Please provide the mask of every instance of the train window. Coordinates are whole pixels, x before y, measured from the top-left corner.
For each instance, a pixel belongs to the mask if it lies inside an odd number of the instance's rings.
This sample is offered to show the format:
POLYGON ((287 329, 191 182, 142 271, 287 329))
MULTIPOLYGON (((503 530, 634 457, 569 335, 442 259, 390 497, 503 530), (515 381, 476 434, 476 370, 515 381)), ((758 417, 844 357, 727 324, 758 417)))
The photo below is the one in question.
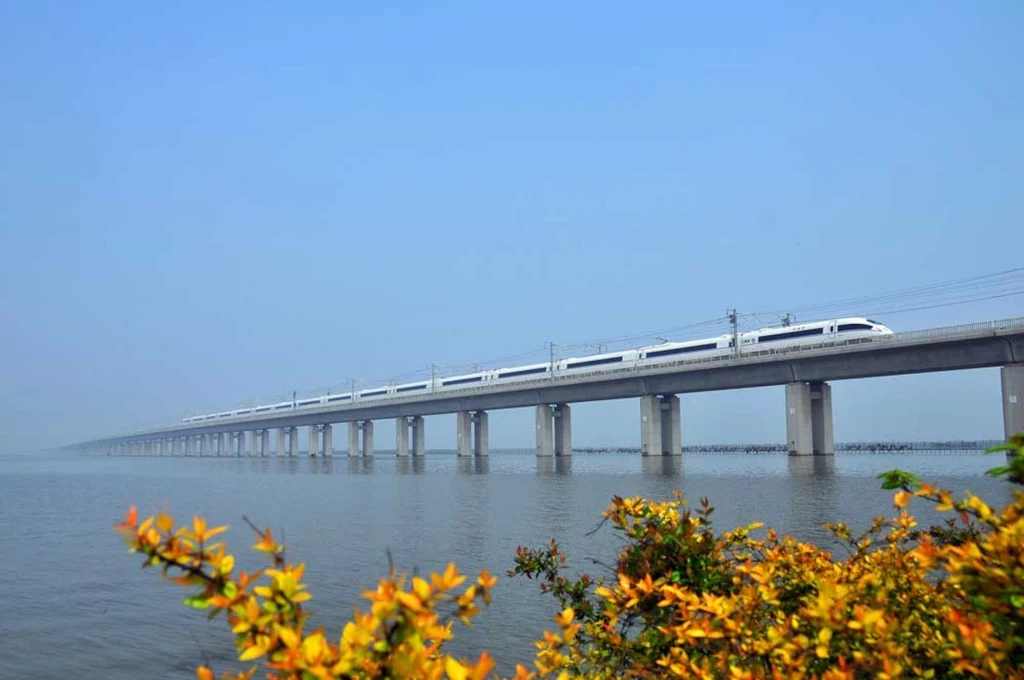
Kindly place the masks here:
POLYGON ((443 386, 463 384, 483 381, 483 376, 475 376, 475 377, 447 380, 443 381, 442 384, 443 386))
POLYGON ((870 324, 860 323, 847 323, 845 324, 839 324, 838 328, 839 332, 861 330, 872 330, 872 326, 870 324))
POLYGON ((499 378, 514 377, 536 374, 545 373, 548 371, 548 367, 539 367, 541 368, 524 369, 526 370, 508 371, 499 373, 499 378))
POLYGON ((338 395, 336 396, 332 396, 328 398, 327 402, 332 402, 342 400, 346 400, 350 398, 350 395, 338 395))
POLYGON ((586 360, 567 364, 567 368, 574 368, 594 366, 622 362, 623 358, 621 355, 616 357, 604 358, 600 359, 586 360))
POLYGON ((417 390, 424 389, 428 386, 425 384, 419 384, 417 385, 407 386, 395 389, 397 393, 412 391, 417 390))
POLYGON ((757 341, 761 343, 803 337, 823 335, 825 328, 815 328, 811 329, 770 334, 762 334, 757 341))
POLYGON ((717 348, 717 343, 707 343, 707 344, 685 347, 674 348, 662 350, 649 350, 646 356, 650 357, 671 355, 708 350, 717 348))

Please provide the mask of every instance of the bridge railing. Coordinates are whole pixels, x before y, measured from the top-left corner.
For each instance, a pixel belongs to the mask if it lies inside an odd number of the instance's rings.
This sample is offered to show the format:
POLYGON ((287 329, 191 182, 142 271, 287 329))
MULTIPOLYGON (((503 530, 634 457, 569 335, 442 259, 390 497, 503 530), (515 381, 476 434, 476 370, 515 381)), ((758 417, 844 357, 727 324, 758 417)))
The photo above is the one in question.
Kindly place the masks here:
POLYGON ((914 341, 926 339, 958 338, 963 336, 982 335, 990 331, 994 333, 999 332, 1011 331, 1017 329, 1024 329, 1024 317, 1015 318, 927 329, 900 332, 893 335, 891 339, 901 341, 914 341))

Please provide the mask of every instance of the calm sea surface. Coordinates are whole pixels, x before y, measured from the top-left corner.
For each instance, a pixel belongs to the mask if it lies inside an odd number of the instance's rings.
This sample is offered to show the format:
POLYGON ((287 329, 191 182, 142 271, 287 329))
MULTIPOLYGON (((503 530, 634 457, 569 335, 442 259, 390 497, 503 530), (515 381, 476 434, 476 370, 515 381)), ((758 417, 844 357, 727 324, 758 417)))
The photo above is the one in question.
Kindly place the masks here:
MULTIPOLYGON (((0 678, 195 678, 192 669, 207 656, 218 668, 234 657, 230 634, 222 620, 208 622, 203 614, 179 605, 187 590, 162 583, 156 571, 140 571, 138 558, 128 554, 110 528, 134 502, 143 514, 167 509, 180 520, 198 512, 217 524, 229 524, 228 544, 247 570, 262 566, 241 516, 283 531, 292 557, 306 562, 315 623, 324 623, 335 636, 365 589, 386 573, 388 549, 401 569, 439 570, 452 558, 468 573, 485 568, 501 577, 493 603, 470 630, 458 629, 451 651, 475 656, 481 648, 490 649, 503 669, 531 658, 532 645, 555 611, 553 603, 538 594, 535 582, 504 579, 517 544, 540 546, 555 537, 568 549, 572 568, 600 570, 588 558, 610 559, 620 542, 607 527, 588 537, 613 494, 666 499, 678 488, 689 498, 710 497, 719 529, 761 520, 796 537, 828 544, 821 523, 839 518, 859 528, 890 508, 891 493, 880 491, 876 473, 899 466, 956 491, 971 490, 999 503, 1010 497, 1006 484, 982 474, 1002 459, 973 453, 840 454, 833 457, 796 459, 776 454, 694 454, 683 458, 643 459, 636 455, 578 455, 568 460, 537 459, 529 452, 498 452, 484 460, 459 460, 450 454, 434 453, 416 461, 379 454, 371 459, 247 459, 51 457, 0 457, 0 678)), ((924 522, 935 517, 924 505, 915 508, 924 522)))

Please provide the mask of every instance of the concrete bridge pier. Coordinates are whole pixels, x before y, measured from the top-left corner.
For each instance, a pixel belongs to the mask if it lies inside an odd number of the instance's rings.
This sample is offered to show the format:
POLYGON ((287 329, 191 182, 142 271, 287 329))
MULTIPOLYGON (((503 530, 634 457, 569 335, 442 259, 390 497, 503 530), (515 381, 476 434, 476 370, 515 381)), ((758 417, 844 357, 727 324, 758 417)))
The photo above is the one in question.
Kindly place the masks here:
POLYGON ((423 416, 415 416, 410 419, 412 428, 412 456, 421 456, 425 455, 425 422, 423 416))
POLYGON ((405 416, 401 416, 396 419, 396 456, 401 457, 405 457, 409 455, 409 421, 405 416))
POLYGON ((544 405, 536 406, 536 453, 539 457, 562 456, 570 456, 572 451, 571 436, 571 408, 568 404, 544 405))
POLYGON ((261 433, 261 454, 264 458, 270 456, 270 429, 264 429, 261 433))
POLYGON ((190 436, 185 437, 185 456, 190 456, 194 455, 194 438, 190 436))
POLYGON ((374 424, 372 420, 366 420, 361 422, 362 436, 362 455, 365 457, 372 457, 374 454, 374 424))
POLYGON ((643 456, 678 455, 682 454, 681 433, 681 415, 679 397, 668 393, 667 395, 645 395, 641 397, 641 452, 643 456))
POLYGON ((786 385, 787 448, 790 455, 833 455, 834 451, 831 386, 823 382, 797 382, 786 385))
POLYGON ((1024 363, 1007 365, 1001 368, 1001 379, 1003 403, 1003 411, 1004 433, 1006 440, 1016 434, 1024 432, 1024 363))
POLYGON ((276 429, 276 441, 275 456, 279 457, 283 457, 287 455, 287 435, 286 428, 280 427, 276 429))
POLYGON ((327 423, 322 425, 323 449, 322 455, 325 457, 333 457, 334 453, 333 440, 333 431, 332 424, 327 423))
POLYGON ((535 414, 536 426, 536 455, 539 457, 550 457, 554 455, 552 435, 553 431, 553 425, 551 413, 551 406, 547 404, 537 405, 535 414))
POLYGON ((308 453, 310 457, 316 457, 319 453, 319 429, 318 425, 315 424, 308 426, 308 453))
POLYGON ((572 452, 571 434, 572 430, 571 423, 571 407, 567 404, 556 404, 552 411, 552 415, 554 419, 554 456, 570 456, 572 452))
POLYGON ((489 455, 489 419, 487 411, 476 411, 472 413, 473 435, 473 454, 478 457, 489 455))
POLYGON ((470 411, 460 411, 456 413, 456 444, 457 456, 462 457, 468 457, 472 455, 472 419, 470 411))
POLYGON ((359 453, 359 423, 356 421, 350 421, 348 424, 348 456, 352 458, 357 457, 359 453))
POLYGON ((289 428, 289 442, 288 457, 295 457, 298 455, 299 445, 299 428, 294 426, 289 428))

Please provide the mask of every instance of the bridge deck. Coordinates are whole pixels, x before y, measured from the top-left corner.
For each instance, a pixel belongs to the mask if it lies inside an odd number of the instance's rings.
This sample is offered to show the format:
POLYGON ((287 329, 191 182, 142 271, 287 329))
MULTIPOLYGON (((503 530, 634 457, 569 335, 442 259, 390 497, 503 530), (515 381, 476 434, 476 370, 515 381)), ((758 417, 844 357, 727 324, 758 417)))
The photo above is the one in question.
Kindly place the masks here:
POLYGON ((128 442, 167 437, 413 416, 628 398, 652 394, 675 394, 779 385, 802 381, 813 382, 992 367, 1024 362, 1024 317, 1003 320, 899 333, 880 339, 834 341, 784 348, 744 350, 741 355, 682 360, 650 366, 633 366, 585 374, 560 375, 511 383, 494 383, 376 401, 335 404, 276 414, 266 413, 199 423, 190 423, 102 438, 78 445, 128 442))

